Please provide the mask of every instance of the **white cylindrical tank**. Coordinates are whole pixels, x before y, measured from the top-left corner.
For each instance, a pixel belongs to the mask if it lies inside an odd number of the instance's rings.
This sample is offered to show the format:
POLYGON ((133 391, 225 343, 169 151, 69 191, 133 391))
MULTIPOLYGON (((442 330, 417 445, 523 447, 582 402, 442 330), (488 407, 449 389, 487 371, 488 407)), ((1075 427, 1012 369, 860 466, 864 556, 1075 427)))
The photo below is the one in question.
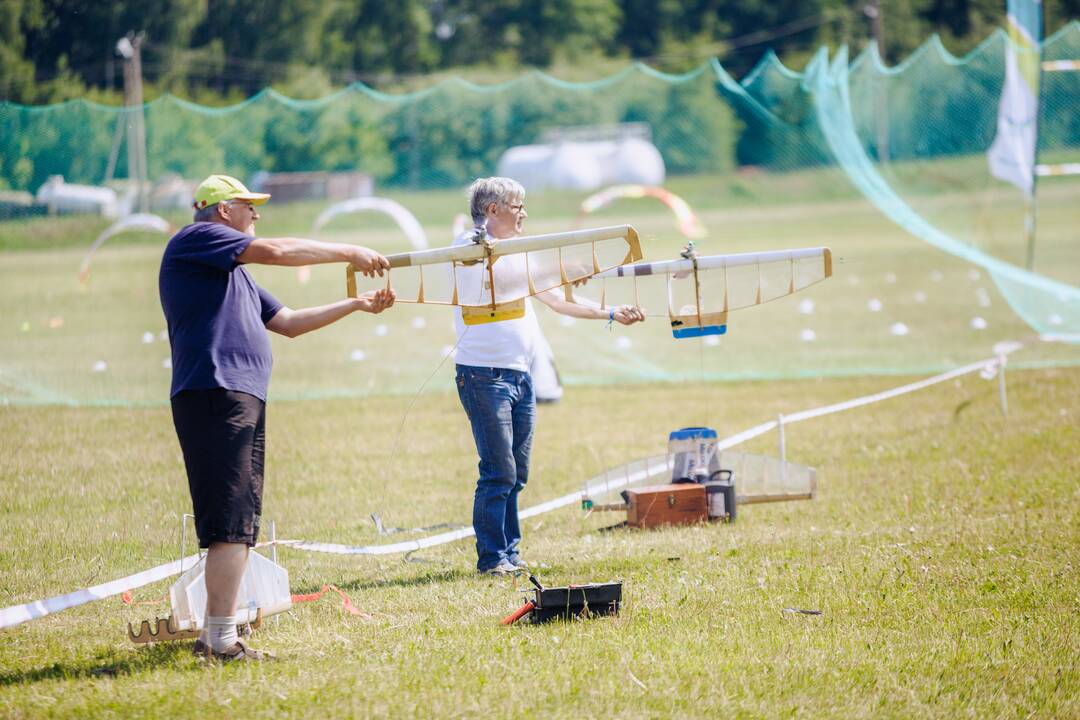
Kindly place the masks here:
POLYGON ((541 191, 547 186, 549 177, 549 170, 554 149, 549 145, 525 145, 508 148, 501 156, 497 164, 496 172, 498 176, 514 178, 529 192, 541 191))
POLYGON ((604 157, 610 150, 606 147, 613 143, 595 142, 586 143, 567 142, 559 144, 555 149, 548 175, 548 183, 554 188, 582 191, 591 191, 604 184, 604 157))
POLYGON ((52 176, 37 190, 36 203, 48 206, 50 213, 73 213, 96 214, 112 219, 119 217, 119 200, 116 192, 109 188, 71 184, 65 183, 62 176, 52 176))
POLYGON ((662 186, 666 176, 666 170, 663 158, 658 149, 652 143, 636 138, 628 138, 618 142, 611 159, 603 165, 609 174, 605 178, 604 184, 639 184, 653 186, 662 186))
POLYGON ((626 138, 615 141, 611 140, 530 145, 513 147, 504 152, 497 163, 497 175, 515 178, 531 193, 548 187, 580 191, 591 191, 606 185, 623 184, 663 185, 666 175, 664 160, 659 151, 651 142, 638 138, 626 138))

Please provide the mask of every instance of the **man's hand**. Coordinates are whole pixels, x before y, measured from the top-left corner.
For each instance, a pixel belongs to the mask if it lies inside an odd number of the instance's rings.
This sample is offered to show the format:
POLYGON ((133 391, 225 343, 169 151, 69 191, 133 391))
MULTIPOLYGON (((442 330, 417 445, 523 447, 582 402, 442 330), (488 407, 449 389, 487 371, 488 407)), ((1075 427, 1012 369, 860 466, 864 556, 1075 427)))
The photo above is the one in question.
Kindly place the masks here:
POLYGON ((646 316, 642 308, 628 305, 624 305, 614 309, 613 319, 623 325, 631 325, 635 323, 644 321, 646 316))
POLYGON ((382 255, 368 248, 359 246, 350 246, 348 253, 348 260, 356 270, 360 271, 364 275, 368 277, 383 276, 383 271, 390 268, 389 261, 382 255))
POLYGON ((356 309, 373 314, 377 314, 390 307, 395 303, 396 297, 395 291, 391 288, 383 288, 378 290, 366 292, 360 295, 355 299, 356 309))

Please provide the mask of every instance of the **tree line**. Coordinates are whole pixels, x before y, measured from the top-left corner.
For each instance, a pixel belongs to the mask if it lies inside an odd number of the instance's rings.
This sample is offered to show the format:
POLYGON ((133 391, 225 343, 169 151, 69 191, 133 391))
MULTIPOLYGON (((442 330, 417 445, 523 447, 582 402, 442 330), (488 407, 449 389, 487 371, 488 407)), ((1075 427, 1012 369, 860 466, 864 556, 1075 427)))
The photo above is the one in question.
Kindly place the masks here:
MULTIPOLYGON (((861 47, 879 40, 886 62, 898 62, 936 31, 954 54, 968 51, 1005 22, 1004 0, 539 0, 129 0, 122 2, 93 2, 89 0, 0 0, 0 100, 39 105, 83 96, 114 104, 120 103, 121 61, 115 50, 118 39, 130 33, 143 33, 143 68, 147 100, 165 92, 211 104, 231 102, 269 86, 296 97, 317 97, 356 80, 389 91, 415 86, 431 73, 456 72, 480 80, 530 67, 577 73, 639 58, 664 71, 683 71, 715 56, 737 77, 751 68, 768 48, 798 68, 820 44, 861 47)), ((1045 2, 1047 33, 1080 14, 1080 0, 1045 2)))

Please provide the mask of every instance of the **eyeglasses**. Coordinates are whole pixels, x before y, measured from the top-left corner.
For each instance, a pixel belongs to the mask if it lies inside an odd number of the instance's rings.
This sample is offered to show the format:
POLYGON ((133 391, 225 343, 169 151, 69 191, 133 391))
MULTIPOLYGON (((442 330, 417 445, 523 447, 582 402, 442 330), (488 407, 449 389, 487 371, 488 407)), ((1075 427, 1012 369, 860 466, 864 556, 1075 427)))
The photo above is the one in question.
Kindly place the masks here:
POLYGON ((525 211, 525 204, 514 204, 507 207, 512 211, 517 214, 525 211))

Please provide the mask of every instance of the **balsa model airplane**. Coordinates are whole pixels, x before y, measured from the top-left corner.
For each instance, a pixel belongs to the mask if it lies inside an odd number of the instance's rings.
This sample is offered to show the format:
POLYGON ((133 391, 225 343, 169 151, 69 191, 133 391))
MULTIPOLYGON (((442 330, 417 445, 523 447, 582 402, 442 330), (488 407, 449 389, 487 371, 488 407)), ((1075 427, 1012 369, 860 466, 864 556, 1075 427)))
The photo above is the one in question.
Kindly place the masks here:
POLYGON ((679 259, 656 262, 640 262, 603 271, 597 274, 590 287, 594 293, 599 292, 599 302, 602 307, 612 306, 612 297, 627 289, 608 284, 616 278, 634 278, 633 304, 639 305, 636 285, 638 277, 659 276, 665 278, 667 294, 667 312, 675 339, 725 334, 728 311, 757 305, 796 292, 832 276, 832 253, 827 247, 720 255, 698 256, 691 243, 679 259))
MULTIPOLYGON (((642 258, 638 233, 629 224, 609 227, 521 237, 491 242, 480 228, 474 243, 390 255, 386 284, 397 291, 397 301, 461 306, 464 323, 470 325, 524 317, 526 297, 563 286, 567 301, 574 302, 570 285, 642 258), (496 273, 496 262, 511 256, 521 262, 521 272, 496 273)), ((357 297, 356 269, 350 264, 346 271, 348 297, 357 297)))

